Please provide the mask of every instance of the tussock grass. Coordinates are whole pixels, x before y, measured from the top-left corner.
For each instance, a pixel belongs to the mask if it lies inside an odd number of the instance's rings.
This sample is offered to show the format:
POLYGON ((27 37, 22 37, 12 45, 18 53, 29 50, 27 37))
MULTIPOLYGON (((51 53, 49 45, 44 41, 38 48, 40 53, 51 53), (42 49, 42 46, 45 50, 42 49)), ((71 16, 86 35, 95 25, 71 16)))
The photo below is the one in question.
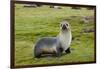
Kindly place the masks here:
POLYGON ((80 10, 71 9, 70 7, 63 7, 63 9, 57 9, 49 8, 49 6, 45 6, 34 8, 25 8, 24 9, 23 4, 16 4, 15 11, 15 65, 27 65, 34 64, 32 65, 45 64, 50 64, 67 63, 83 62, 87 62, 94 61, 94 32, 87 33, 81 32, 84 28, 94 28, 94 23, 85 23, 81 22, 81 16, 93 16, 94 12, 93 10, 87 10, 83 8, 80 10), (69 23, 70 23, 72 32, 72 35, 75 39, 72 41, 71 46, 71 53, 69 54, 62 53, 64 54, 60 57, 59 58, 55 57, 45 57, 38 59, 33 56, 34 55, 32 49, 37 40, 42 37, 54 36, 55 38, 59 32, 59 25, 62 20, 66 19, 69 23), (73 16, 78 16, 74 18, 72 18, 70 17, 73 16))

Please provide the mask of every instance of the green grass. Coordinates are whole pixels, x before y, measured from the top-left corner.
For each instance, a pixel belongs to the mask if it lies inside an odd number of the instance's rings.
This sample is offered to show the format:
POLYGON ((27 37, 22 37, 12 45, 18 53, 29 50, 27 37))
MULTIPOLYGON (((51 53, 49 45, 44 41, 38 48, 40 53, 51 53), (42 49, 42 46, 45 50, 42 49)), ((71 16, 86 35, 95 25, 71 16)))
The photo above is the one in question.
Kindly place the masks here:
POLYGON ((81 20, 81 16, 93 16, 94 12, 93 10, 87 10, 83 8, 80 10, 71 9, 70 7, 63 7, 63 9, 56 9, 50 8, 47 6, 40 7, 36 8, 25 8, 24 9, 23 4, 16 4, 15 11, 15 65, 32 65, 45 64, 49 64, 66 63, 84 62, 89 62, 94 61, 94 34, 93 32, 89 33, 81 33, 84 28, 93 28, 94 26, 93 22, 91 23, 82 23, 81 20), (61 58, 53 57, 46 57, 38 59, 33 57, 32 49, 37 40, 42 37, 54 36, 55 38, 59 32, 59 25, 62 20, 65 20, 63 19, 67 19, 71 26, 72 34, 75 39, 72 41, 71 46, 71 53, 69 54, 65 54, 60 57, 61 58), (76 17, 71 19, 70 20, 71 16, 78 16, 76 17))

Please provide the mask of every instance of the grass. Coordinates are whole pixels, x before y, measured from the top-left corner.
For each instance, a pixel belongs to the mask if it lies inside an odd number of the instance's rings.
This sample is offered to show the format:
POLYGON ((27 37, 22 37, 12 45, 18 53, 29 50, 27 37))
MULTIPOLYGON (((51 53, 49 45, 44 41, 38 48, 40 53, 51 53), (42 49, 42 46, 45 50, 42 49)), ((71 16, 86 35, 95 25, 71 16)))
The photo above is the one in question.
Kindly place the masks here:
POLYGON ((93 28, 94 26, 93 22, 87 23, 85 23, 81 22, 81 17, 84 16, 92 16, 94 15, 94 11, 92 10, 88 10, 84 8, 83 8, 80 10, 71 9, 70 7, 63 7, 63 9, 57 9, 49 8, 49 6, 44 6, 36 8, 27 8, 23 7, 23 4, 16 4, 15 11, 15 65, 32 65, 49 64, 66 63, 71 63, 84 62, 88 62, 95 61, 94 58, 94 34, 93 32, 89 33, 86 33, 82 32, 83 29, 88 28, 93 28), (73 37, 75 37, 71 44, 71 54, 65 54, 59 58, 55 57, 46 57, 38 59, 33 57, 32 49, 37 40, 42 37, 54 36, 55 38, 59 32, 59 27, 60 21, 65 20, 63 19, 68 19, 66 20, 70 23, 73 37), (78 16, 74 18, 72 18, 70 17, 73 16, 78 16))

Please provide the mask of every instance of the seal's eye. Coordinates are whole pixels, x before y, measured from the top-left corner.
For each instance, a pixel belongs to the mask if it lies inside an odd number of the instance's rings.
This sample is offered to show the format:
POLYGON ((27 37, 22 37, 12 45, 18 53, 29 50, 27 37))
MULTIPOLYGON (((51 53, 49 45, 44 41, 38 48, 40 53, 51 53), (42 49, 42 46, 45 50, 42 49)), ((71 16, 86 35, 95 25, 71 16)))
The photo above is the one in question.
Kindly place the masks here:
POLYGON ((68 24, 65 25, 68 26, 68 24))

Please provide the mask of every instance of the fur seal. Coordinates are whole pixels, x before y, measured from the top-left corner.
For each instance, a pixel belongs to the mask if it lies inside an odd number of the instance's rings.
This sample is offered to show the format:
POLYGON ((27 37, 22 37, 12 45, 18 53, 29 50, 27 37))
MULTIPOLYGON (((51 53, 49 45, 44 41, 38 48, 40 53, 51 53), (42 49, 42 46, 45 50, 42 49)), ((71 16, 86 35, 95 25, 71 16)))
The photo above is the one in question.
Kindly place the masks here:
POLYGON ((56 56, 60 56, 62 52, 70 53, 70 46, 72 38, 70 26, 68 22, 66 21, 62 21, 60 24, 60 30, 59 34, 55 37, 44 37, 38 40, 35 46, 33 46, 34 48, 33 49, 34 57, 38 58, 43 54, 55 54, 56 56))

